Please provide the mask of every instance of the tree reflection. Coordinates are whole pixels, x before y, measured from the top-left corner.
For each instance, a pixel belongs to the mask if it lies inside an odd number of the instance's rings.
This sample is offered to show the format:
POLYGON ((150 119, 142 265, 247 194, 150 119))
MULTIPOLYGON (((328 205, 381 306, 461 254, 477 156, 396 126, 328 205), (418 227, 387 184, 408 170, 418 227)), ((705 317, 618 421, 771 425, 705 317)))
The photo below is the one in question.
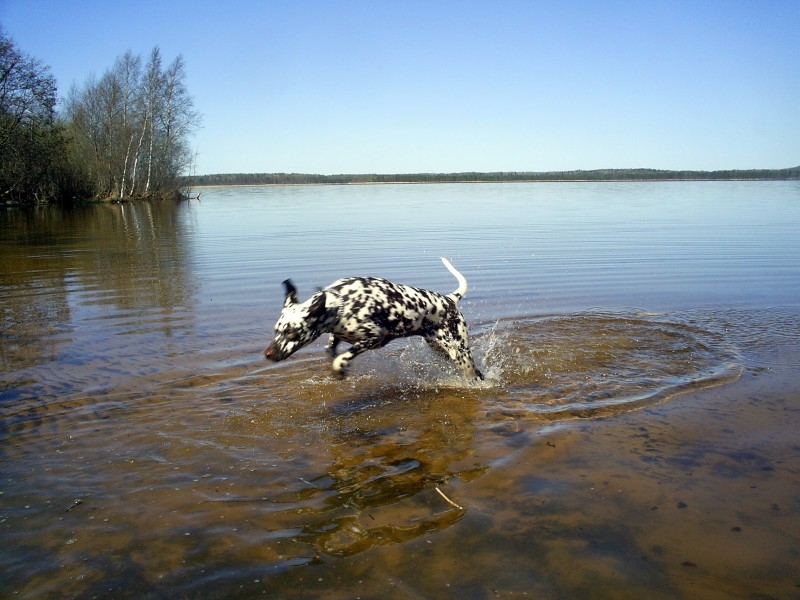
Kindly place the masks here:
POLYGON ((149 328, 168 337, 176 325, 170 317, 175 311, 191 306, 195 288, 189 273, 190 244, 186 204, 175 202, 141 203, 105 204, 70 210, 52 206, 0 211, 0 248, 4 257, 0 269, 0 288, 3 294, 3 308, 0 318, 0 363, 5 374, 4 395, 32 374, 21 372, 46 363, 61 363, 71 352, 90 353, 89 345, 99 352, 112 333, 119 333, 123 317, 127 319, 128 326, 149 314, 162 314, 149 328), (73 333, 81 328, 80 341, 73 333), (94 323, 104 319, 102 327, 94 323))

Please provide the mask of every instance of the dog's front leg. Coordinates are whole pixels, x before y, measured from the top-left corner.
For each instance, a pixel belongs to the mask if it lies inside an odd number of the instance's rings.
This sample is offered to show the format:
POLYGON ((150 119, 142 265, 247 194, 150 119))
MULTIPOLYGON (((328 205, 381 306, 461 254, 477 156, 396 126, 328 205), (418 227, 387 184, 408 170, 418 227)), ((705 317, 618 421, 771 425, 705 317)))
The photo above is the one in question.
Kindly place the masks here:
POLYGON ((372 338, 365 340, 361 340, 355 343, 347 350, 335 357, 332 363, 332 369, 335 375, 340 378, 344 378, 346 370, 351 360, 360 354, 370 349, 375 348, 381 345, 380 337, 377 339, 372 338))
POLYGON ((336 350, 341 340, 333 334, 330 334, 329 340, 326 347, 326 350, 332 357, 336 357, 336 350))

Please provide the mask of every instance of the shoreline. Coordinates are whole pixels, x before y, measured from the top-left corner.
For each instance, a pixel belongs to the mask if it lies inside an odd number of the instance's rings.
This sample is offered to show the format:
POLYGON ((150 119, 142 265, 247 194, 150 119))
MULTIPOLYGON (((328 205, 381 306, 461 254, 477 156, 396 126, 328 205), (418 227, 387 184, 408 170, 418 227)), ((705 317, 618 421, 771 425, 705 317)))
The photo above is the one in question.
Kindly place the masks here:
POLYGON ((187 187, 275 185, 361 185, 384 184, 478 183, 599 182, 655 182, 680 181, 800 181, 800 166, 780 169, 726 169, 710 171, 696 170, 676 170, 639 168, 544 171, 475 171, 441 172, 373 173, 341 173, 333 174, 277 172, 245 173, 212 173, 184 176, 181 180, 187 187))
POLYGON ((235 188, 262 187, 313 187, 336 186, 370 186, 393 185, 444 185, 467 184, 534 184, 565 183, 594 183, 598 184, 613 183, 670 183, 695 182, 706 183, 729 182, 769 182, 794 181, 798 179, 749 179, 741 178, 719 179, 671 179, 605 179, 601 180, 583 179, 543 179, 521 180, 496 180, 432 181, 385 181, 363 182, 328 182, 294 183, 290 182, 280 183, 241 183, 219 184, 188 184, 186 188, 193 189, 235 188))

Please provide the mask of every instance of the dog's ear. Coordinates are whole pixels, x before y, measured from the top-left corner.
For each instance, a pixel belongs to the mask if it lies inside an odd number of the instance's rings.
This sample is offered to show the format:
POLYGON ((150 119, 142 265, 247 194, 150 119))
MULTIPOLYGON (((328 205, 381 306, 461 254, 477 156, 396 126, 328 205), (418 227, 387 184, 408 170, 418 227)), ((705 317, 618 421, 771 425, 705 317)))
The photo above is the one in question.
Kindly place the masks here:
POLYGON ((326 295, 323 291, 314 299, 309 309, 309 315, 316 317, 321 317, 326 309, 326 295))
POLYGON ((285 289, 285 296, 284 307, 288 306, 297 302, 297 290, 293 283, 288 279, 282 282, 285 289))

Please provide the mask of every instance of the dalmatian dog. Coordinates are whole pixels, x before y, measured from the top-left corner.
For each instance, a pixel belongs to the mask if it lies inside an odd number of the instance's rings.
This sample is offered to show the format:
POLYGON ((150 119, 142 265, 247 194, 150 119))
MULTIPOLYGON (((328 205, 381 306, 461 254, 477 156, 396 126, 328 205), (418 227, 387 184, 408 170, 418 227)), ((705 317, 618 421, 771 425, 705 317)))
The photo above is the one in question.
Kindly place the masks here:
POLYGON ((277 362, 285 359, 324 333, 330 334, 327 350, 333 358, 332 369, 337 376, 342 377, 353 358, 368 350, 382 347, 394 339, 418 335, 423 337, 431 348, 449 357, 466 377, 472 379, 483 379, 482 373, 476 368, 470 352, 466 322, 456 304, 467 293, 467 280, 446 258, 441 258, 444 265, 457 280, 459 288, 447 295, 371 277, 353 277, 340 279, 316 293, 303 303, 298 303, 297 290, 290 279, 284 280, 285 298, 282 310, 274 329, 275 338, 264 351, 265 358, 277 362), (342 340, 352 345, 345 351, 337 355, 337 347, 342 340))

